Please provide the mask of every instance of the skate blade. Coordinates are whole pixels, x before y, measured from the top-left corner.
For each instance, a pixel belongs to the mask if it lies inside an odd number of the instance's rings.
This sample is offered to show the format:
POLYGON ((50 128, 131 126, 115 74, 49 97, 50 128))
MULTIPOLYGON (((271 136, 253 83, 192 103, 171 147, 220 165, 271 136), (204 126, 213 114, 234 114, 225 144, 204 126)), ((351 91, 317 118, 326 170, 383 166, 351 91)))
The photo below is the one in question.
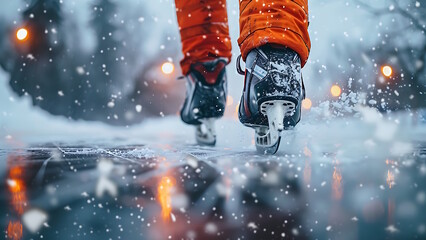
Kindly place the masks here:
POLYGON ((284 129, 284 120, 286 116, 290 116, 294 114, 295 109, 295 105, 293 102, 284 100, 272 100, 261 103, 260 110, 263 115, 267 116, 268 122, 268 127, 260 127, 256 128, 256 147, 259 152, 266 154, 273 154, 278 151, 279 145, 281 138, 281 133, 284 129))
POLYGON ((208 118, 206 119, 201 119, 199 120, 202 124, 196 126, 196 140, 198 144, 203 145, 214 146, 216 143, 216 139, 215 124, 216 118, 208 118))

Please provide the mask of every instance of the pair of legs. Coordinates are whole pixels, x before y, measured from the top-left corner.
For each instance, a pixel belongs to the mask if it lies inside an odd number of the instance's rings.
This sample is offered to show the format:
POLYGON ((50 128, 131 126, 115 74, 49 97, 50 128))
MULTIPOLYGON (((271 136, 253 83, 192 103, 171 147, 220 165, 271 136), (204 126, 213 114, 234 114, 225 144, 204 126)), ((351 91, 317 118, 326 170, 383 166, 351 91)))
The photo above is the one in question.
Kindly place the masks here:
MULTIPOLYGON (((295 51, 301 58, 302 68, 308 58, 310 47, 310 41, 308 31, 308 0, 239 0, 240 14, 239 24, 240 26, 240 36, 238 39, 242 57, 244 61, 251 50, 266 44, 274 44, 288 47, 295 51)), ((182 46, 182 50, 184 57, 181 64, 183 74, 187 75, 192 64, 209 61, 219 58, 224 58, 229 62, 231 58, 231 40, 229 34, 226 0, 175 0, 177 16, 181 38, 182 46)))
MULTIPOLYGON (((300 118, 296 112, 300 96, 304 95, 300 73, 300 68, 304 66, 307 61, 310 49, 310 41, 307 29, 309 24, 308 17, 308 0, 239 0, 240 16, 239 22, 240 28, 240 35, 237 41, 241 51, 241 58, 246 61, 245 84, 241 101, 239 115, 240 121, 247 126, 253 127, 261 133, 269 134, 270 122, 274 118, 281 118, 282 127, 296 125, 300 118), (278 105, 285 106, 283 116, 274 114, 281 111, 275 106, 278 105), (291 102, 295 114, 286 112, 291 102), (297 115, 291 120, 288 115, 297 115), (273 92, 278 92, 275 97, 273 92)), ((225 66, 231 61, 231 40, 229 34, 226 0, 175 0, 183 53, 184 57, 181 62, 182 73, 186 76, 188 85, 187 97, 181 112, 182 120, 187 123, 197 125, 197 136, 202 138, 203 132, 200 126, 205 125, 209 127, 208 121, 222 116, 224 111, 226 96, 226 81, 225 66)), ((270 145, 272 135, 267 138, 259 141, 270 145)))

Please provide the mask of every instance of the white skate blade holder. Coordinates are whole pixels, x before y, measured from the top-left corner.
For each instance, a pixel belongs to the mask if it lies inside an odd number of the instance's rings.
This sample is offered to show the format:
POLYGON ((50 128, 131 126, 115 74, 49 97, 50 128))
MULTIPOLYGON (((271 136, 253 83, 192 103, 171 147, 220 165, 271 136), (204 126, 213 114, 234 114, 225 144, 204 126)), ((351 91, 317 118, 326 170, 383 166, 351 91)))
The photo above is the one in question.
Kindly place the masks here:
POLYGON ((202 124, 196 126, 196 139, 198 144, 206 145, 210 145, 212 146, 216 144, 216 137, 215 124, 214 124, 217 119, 215 118, 208 118, 204 119, 199 120, 202 124))
POLYGON ((263 102, 260 107, 260 112, 267 117, 268 121, 268 127, 260 127, 256 128, 256 146, 258 150, 264 153, 275 153, 278 149, 281 136, 281 133, 284 129, 284 119, 286 116, 290 116, 294 114, 295 109, 295 105, 293 102, 285 100, 272 100, 263 102))

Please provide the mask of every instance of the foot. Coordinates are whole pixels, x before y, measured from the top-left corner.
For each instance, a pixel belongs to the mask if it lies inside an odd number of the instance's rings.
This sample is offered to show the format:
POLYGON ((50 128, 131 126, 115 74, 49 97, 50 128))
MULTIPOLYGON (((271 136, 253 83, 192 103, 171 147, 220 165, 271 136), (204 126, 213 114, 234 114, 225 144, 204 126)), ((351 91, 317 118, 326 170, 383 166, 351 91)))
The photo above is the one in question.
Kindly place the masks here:
POLYGON ((214 125, 215 120, 223 116, 225 110, 227 93, 227 81, 225 67, 227 62, 221 58, 213 61, 194 64, 191 67, 189 74, 185 76, 187 89, 186 98, 180 113, 183 122, 196 126, 196 139, 199 144, 208 145, 215 145, 216 141, 216 135, 214 125))
POLYGON ((288 48, 276 48, 266 45, 251 51, 248 55, 246 61, 246 71, 244 72, 237 65, 237 71, 245 75, 245 80, 243 92, 239 108, 239 119, 244 125, 255 129, 255 138, 257 150, 265 154, 274 154, 278 150, 282 131, 294 127, 300 121, 301 113, 301 103, 304 98, 305 92, 301 72, 301 66, 300 59, 297 53, 288 48))

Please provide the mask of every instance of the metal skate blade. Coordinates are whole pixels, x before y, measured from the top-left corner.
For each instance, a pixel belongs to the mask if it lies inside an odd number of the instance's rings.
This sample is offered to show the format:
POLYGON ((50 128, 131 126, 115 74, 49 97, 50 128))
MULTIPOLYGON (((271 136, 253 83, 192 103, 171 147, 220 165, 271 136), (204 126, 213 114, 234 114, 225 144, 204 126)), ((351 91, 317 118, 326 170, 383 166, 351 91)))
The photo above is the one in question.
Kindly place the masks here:
POLYGON ((217 120, 214 118, 210 118, 206 119, 200 119, 201 124, 197 126, 196 127, 196 137, 197 143, 201 145, 205 145, 214 146, 216 143, 216 137, 215 126, 214 122, 217 120))
POLYGON ((256 128, 255 129, 255 138, 256 148, 259 153, 264 154, 273 154, 277 152, 281 138, 280 133, 282 132, 278 132, 277 137, 278 135, 277 139, 273 139, 271 136, 271 130, 266 127, 258 127, 256 128))
POLYGON ((256 150, 261 154, 269 155, 271 154, 275 154, 278 150, 280 145, 281 137, 279 137, 277 141, 274 145, 269 146, 259 145, 256 144, 256 150))
POLYGON ((261 152, 267 154, 273 154, 277 152, 279 145, 281 137, 281 133, 284 129, 284 121, 285 117, 294 114, 295 104, 292 102, 284 100, 270 100, 262 103, 260 107, 261 111, 263 115, 267 116, 268 122, 268 127, 262 127, 256 128, 256 148, 261 152))

